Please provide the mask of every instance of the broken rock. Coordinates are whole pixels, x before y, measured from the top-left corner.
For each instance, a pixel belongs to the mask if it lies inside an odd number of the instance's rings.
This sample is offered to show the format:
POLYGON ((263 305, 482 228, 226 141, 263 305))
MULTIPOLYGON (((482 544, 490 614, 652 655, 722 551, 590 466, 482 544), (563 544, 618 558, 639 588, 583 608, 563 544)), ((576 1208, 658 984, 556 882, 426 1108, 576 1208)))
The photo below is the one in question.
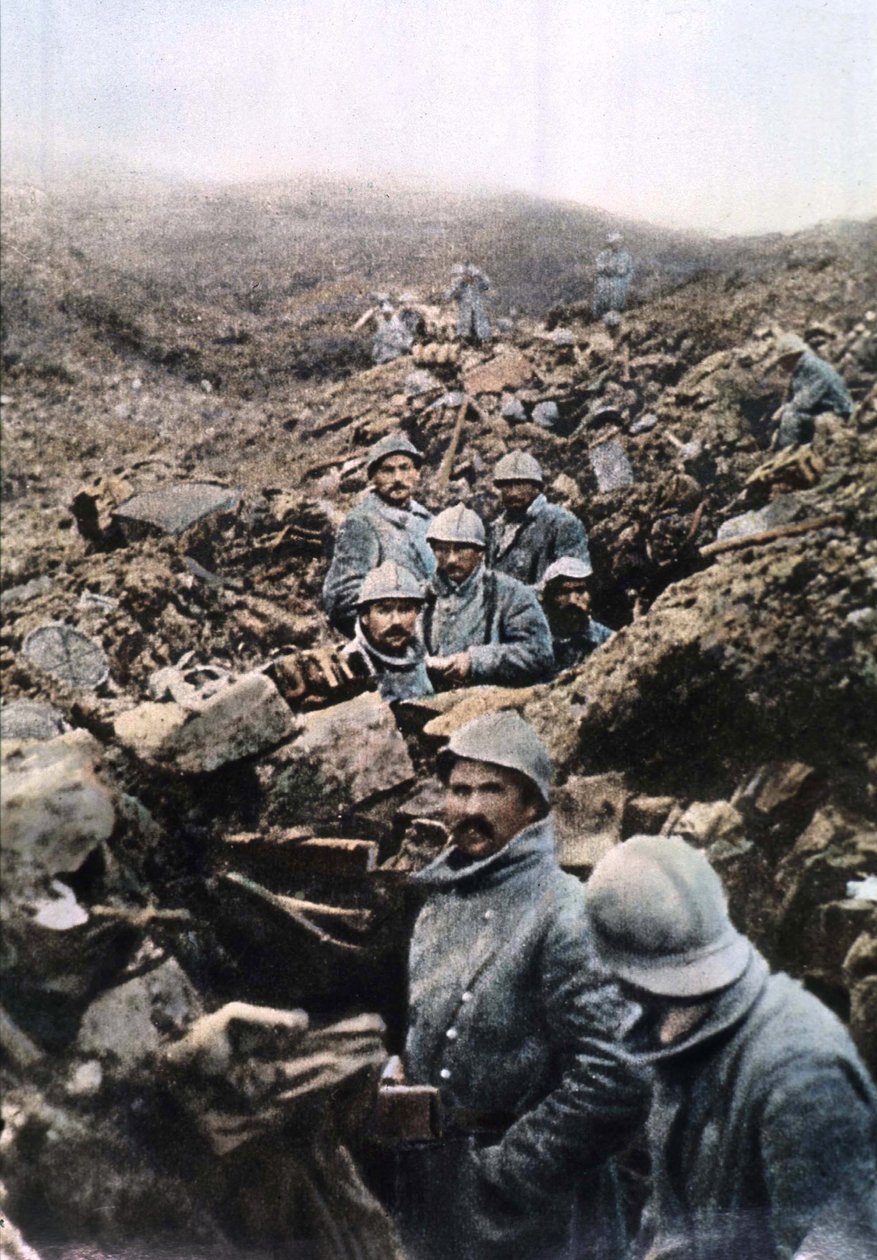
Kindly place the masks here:
POLYGON ((622 822, 629 793, 622 775, 614 772, 593 776, 571 776, 564 785, 555 791, 553 799, 558 859, 562 867, 579 871, 590 871, 599 859, 620 842, 622 835, 622 822))
POLYGON ((114 1061, 123 1069, 129 1069, 151 1055, 157 1054, 171 1039, 180 1036, 204 1011, 197 993, 175 959, 167 959, 157 968, 105 992, 90 1005, 83 1018, 76 1043, 77 1050, 83 1057, 114 1061))
POLYGON ((16 700, 0 706, 0 738, 7 740, 45 740, 54 738, 64 732, 66 725, 62 714, 47 703, 29 700, 16 700))
POLYGON ((471 369, 464 374, 463 381, 465 392, 471 395, 490 393, 500 394, 505 390, 513 390, 526 384, 534 372, 528 358, 518 351, 508 350, 490 360, 471 369))
POLYGON ((144 526, 165 534, 176 535, 201 519, 219 512, 230 512, 236 509, 240 501, 240 492, 235 489, 210 483, 185 482, 167 486, 132 497, 120 504, 115 513, 116 517, 126 524, 133 523, 135 527, 144 526))
POLYGON ((7 881, 30 883, 28 876, 53 875, 77 870, 92 850, 112 834, 116 817, 113 794, 94 774, 103 750, 96 740, 85 731, 74 731, 42 743, 3 744, 0 783, 0 810, 7 881))
POLYGON ((177 704, 162 705, 146 704, 121 715, 116 722, 116 736, 143 759, 172 762, 175 769, 183 773, 208 773, 224 765, 264 751, 290 737, 296 729, 295 719, 273 682, 262 673, 252 671, 204 701, 196 711, 187 711, 177 704))
POLYGON ((711 802, 695 802, 689 805, 682 815, 673 823, 673 831, 702 847, 719 840, 729 841, 741 839, 743 835, 743 819, 739 812, 727 801, 715 801, 711 802))
POLYGON ((276 753, 272 759, 277 775, 274 795, 287 796, 287 821, 297 821, 289 812, 301 811, 305 820, 321 812, 330 814, 359 806, 374 797, 410 783, 414 778, 414 769, 404 740, 398 730, 391 709, 378 694, 365 693, 349 701, 309 713, 301 719, 300 734, 276 753))
POLYGON ((634 484, 633 471, 621 442, 614 436, 591 447, 589 454, 591 465, 597 481, 599 492, 604 493, 634 484))

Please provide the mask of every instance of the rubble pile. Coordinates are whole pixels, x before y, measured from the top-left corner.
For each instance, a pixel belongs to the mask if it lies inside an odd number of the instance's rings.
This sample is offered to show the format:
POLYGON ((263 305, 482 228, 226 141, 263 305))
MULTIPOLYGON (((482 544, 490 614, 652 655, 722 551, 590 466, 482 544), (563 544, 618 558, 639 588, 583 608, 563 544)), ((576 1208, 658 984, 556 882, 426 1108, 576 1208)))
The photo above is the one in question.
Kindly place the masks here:
MULTIPOLYGON (((316 1239, 317 1255, 397 1255, 398 1242, 359 1173, 363 1124, 385 1052, 401 1046, 406 941, 417 901, 407 879, 445 843, 433 754, 456 728, 490 708, 522 708, 556 756, 560 862, 583 877, 609 847, 638 832, 678 832, 704 847, 727 883, 736 920, 775 964, 802 978, 845 1018, 870 1065, 877 1068, 875 749, 877 729, 877 551, 873 486, 877 462, 877 315, 865 302, 874 262, 857 267, 873 226, 861 233, 742 246, 713 271, 640 303, 611 331, 578 302, 506 321, 495 344, 460 348, 439 322, 412 356, 303 385, 258 407, 233 380, 259 318, 242 315, 222 372, 193 382, 153 349, 172 339, 161 308, 138 333, 70 295, 84 273, 68 259, 64 293, 48 269, 33 274, 34 304, 21 303, 8 385, 2 615, 4 904, 2 1046, 6 1211, 35 1245, 166 1243, 204 1255, 247 1254, 316 1239), (400 427, 425 454, 422 500, 436 510, 459 500, 492 517, 491 469, 511 446, 531 450, 546 472, 546 493, 586 522, 595 574, 593 614, 619 632, 576 670, 532 689, 471 688, 388 707, 338 653, 343 643, 320 614, 320 590, 338 524, 365 487, 367 445, 400 427), (845 375, 857 406, 852 422, 822 417, 812 446, 772 456, 770 421, 784 384, 768 364, 774 327, 797 326, 845 375), (80 321, 62 372, 46 372, 25 343, 29 308, 47 346, 68 317, 80 321)), ((227 337, 228 312, 203 305, 196 336, 227 337)), ((322 309, 311 331, 340 336, 342 325, 322 309)))

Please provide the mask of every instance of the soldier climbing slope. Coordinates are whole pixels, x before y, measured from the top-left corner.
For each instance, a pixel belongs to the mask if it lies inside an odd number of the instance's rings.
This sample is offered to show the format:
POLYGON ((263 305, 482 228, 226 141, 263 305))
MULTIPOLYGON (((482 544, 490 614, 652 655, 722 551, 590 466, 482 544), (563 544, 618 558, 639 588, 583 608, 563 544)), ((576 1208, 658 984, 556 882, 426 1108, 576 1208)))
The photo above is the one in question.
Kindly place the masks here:
POLYGON ((529 453, 514 449, 499 460, 494 473, 494 482, 502 500, 503 510, 491 526, 488 553, 488 565, 529 585, 536 585, 550 564, 562 556, 574 556, 589 564, 587 533, 582 522, 565 508, 548 502, 543 492, 544 478, 540 465, 529 453))
POLYGON ((456 334, 458 338, 478 344, 491 338, 491 328, 484 306, 482 294, 490 288, 490 282, 485 273, 471 263, 467 262, 455 266, 452 270, 452 285, 448 293, 448 297, 457 301, 457 311, 456 334))
POLYGON ((372 487, 362 502, 349 513, 338 532, 332 562, 323 586, 324 607, 333 626, 350 636, 354 632, 357 600, 363 582, 369 571, 388 560, 393 560, 425 583, 436 568, 434 556, 426 541, 426 530, 432 515, 411 496, 418 485, 422 455, 403 434, 394 434, 381 439, 371 450, 366 467, 372 487))
POLYGON ((445 689, 470 683, 521 686, 548 679, 553 667, 550 631, 533 591, 508 575, 486 569, 483 562, 486 548, 485 528, 476 513, 459 504, 440 513, 431 524, 426 536, 436 555, 437 571, 429 588, 424 616, 424 632, 428 653, 427 666, 434 681, 445 689))
POLYGON ((357 601, 358 615, 353 640, 344 651, 345 656, 359 656, 371 678, 376 679, 381 696, 389 702, 432 694, 433 688, 426 670, 426 651, 417 623, 424 601, 424 589, 413 575, 393 561, 388 561, 370 572, 363 583, 357 601))
POLYGON ((842 377, 831 365, 814 353, 803 339, 794 334, 784 334, 778 339, 773 362, 791 375, 786 400, 775 414, 778 426, 773 443, 774 449, 782 449, 810 442, 815 432, 814 418, 822 412, 832 412, 845 419, 852 414, 852 400, 842 377))
POLYGON ((648 1126, 652 1161, 652 1186, 634 1255, 639 1258, 790 1260, 861 1260, 877 1254, 877 1095, 845 1029, 820 1001, 787 976, 771 974, 764 959, 731 924, 721 883, 703 855, 676 836, 633 836, 599 861, 585 891, 589 916, 603 960, 643 1010, 625 1043, 641 1064, 656 1067, 656 1091, 648 1126))
POLYGON ((402 1223, 413 1260, 555 1260, 583 1256, 608 1260, 622 1255, 623 1231, 611 1160, 644 1121, 649 1099, 648 1073, 633 1069, 617 1035, 631 1011, 596 960, 585 915, 583 885, 557 866, 549 799, 552 765, 544 746, 521 716, 506 710, 474 720, 456 732, 439 759, 452 845, 413 879, 428 895, 412 935, 409 970, 410 1003, 405 1066, 410 1083, 437 1086, 450 1124, 447 1138, 408 1162, 410 1218, 402 1223))
POLYGON ((556 671, 560 672, 576 666, 611 637, 613 632, 610 628, 593 619, 590 614, 591 597, 589 588, 592 569, 589 561, 563 556, 548 567, 538 587, 542 606, 552 634, 556 671))

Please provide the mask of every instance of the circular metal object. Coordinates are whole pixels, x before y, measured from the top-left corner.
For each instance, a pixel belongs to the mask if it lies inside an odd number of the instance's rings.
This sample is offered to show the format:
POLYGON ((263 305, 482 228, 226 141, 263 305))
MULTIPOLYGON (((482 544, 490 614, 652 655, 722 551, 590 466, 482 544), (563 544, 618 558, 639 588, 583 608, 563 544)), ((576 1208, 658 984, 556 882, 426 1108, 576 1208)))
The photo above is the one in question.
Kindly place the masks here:
POLYGON ((94 689, 107 679, 109 672, 109 662, 100 644, 76 628, 61 622, 51 622, 38 627, 27 635, 22 646, 23 654, 38 667, 76 688, 85 689, 94 689))

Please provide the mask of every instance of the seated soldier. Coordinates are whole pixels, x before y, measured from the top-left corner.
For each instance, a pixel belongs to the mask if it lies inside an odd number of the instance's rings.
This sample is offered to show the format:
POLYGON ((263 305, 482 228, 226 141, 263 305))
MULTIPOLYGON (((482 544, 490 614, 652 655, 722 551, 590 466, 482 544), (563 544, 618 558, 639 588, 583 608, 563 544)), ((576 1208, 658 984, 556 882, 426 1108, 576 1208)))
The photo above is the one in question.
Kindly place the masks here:
POLYGON ((357 656, 363 663, 369 675, 376 680, 381 696, 389 702, 433 694, 433 688, 426 670, 426 652, 417 622, 424 603, 424 590, 412 574, 391 560, 372 570, 363 582, 357 601, 358 616, 353 640, 344 650, 345 657, 357 656))
POLYGON ((842 377, 832 366, 813 352, 804 340, 795 334, 781 335, 776 346, 774 362, 790 375, 787 399, 772 418, 779 421, 773 442, 774 449, 780 450, 812 441, 815 431, 814 418, 822 412, 832 412, 844 419, 852 414, 852 401, 842 377))
POLYGON ((404 435, 396 433, 381 439, 371 450, 367 465, 371 488, 365 498, 347 515, 338 532, 332 561, 323 586, 324 607, 332 625, 349 636, 354 631, 358 593, 368 572, 388 560, 395 561, 424 583, 431 576, 435 566, 434 555, 424 539, 431 514, 411 496, 418 483, 422 455, 404 435))
POLYGON ((486 547, 484 526, 476 513, 459 504, 440 513, 430 526, 426 536, 436 555, 437 571, 429 587, 424 615, 424 636, 428 650, 427 666, 434 681, 444 689, 469 684, 527 685, 549 678, 553 668, 550 631, 533 591, 512 577, 486 569, 483 563, 486 547))
POLYGON ((487 565, 501 572, 506 573, 529 585, 535 585, 549 565, 561 556, 576 556, 586 563, 589 559, 587 536, 583 523, 565 508, 548 502, 543 493, 544 477, 539 463, 528 453, 517 450, 508 453, 496 465, 494 481, 503 504, 503 511, 492 525, 487 565))
POLYGON ((589 587, 592 570, 590 563, 565 555, 550 565, 543 576, 538 588, 544 613, 552 634, 556 671, 560 672, 578 665, 598 647, 609 639, 614 631, 590 617, 591 596, 589 587))

